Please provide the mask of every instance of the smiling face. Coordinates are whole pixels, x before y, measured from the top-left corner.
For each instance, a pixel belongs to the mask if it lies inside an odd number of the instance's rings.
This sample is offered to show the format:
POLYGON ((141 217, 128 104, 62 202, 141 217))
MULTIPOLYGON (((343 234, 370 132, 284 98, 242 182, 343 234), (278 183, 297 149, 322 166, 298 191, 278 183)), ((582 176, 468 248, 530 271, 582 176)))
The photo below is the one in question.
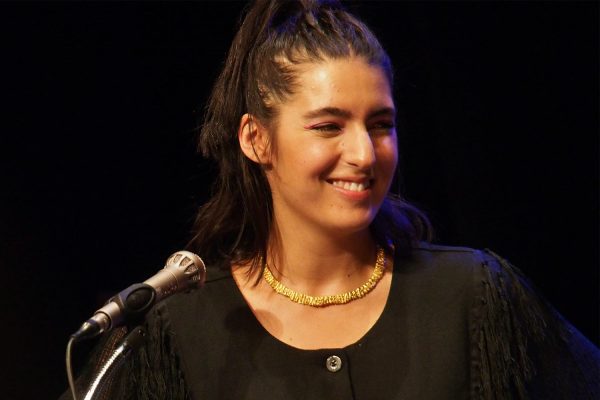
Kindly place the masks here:
POLYGON ((275 220, 278 226, 284 224, 292 229, 317 229, 326 234, 350 234, 366 230, 376 215, 388 191, 396 168, 398 155, 395 125, 395 110, 389 83, 384 72, 378 66, 370 65, 361 58, 346 58, 334 60, 328 59, 322 62, 301 64, 298 68, 296 92, 278 106, 278 115, 274 124, 274 132, 269 132, 275 145, 271 154, 270 167, 266 172, 272 194, 275 220))

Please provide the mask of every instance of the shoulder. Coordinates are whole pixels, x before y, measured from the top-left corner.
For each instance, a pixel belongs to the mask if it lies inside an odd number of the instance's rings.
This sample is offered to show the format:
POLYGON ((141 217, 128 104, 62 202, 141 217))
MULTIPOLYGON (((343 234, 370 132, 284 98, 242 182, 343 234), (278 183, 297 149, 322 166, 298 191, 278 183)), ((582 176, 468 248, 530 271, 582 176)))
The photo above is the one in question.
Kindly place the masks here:
POLYGON ((476 285, 489 283, 493 285, 500 284, 517 283, 529 286, 528 282, 521 271, 499 255, 488 249, 476 249, 468 247, 450 246, 427 243, 424 242, 413 248, 409 257, 396 257, 396 262, 401 272, 414 273, 426 273, 454 277, 453 282, 460 278, 466 279, 470 278, 476 285))
POLYGON ((478 267, 473 269, 473 280, 472 303, 470 311, 470 335, 472 347, 472 397, 499 398, 527 397, 552 399, 573 398, 596 398, 600 389, 597 378, 600 364, 599 350, 561 316, 518 268, 491 250, 473 250, 478 267), (571 371, 569 376, 565 375, 561 365, 571 371))
POLYGON ((156 304, 146 316, 146 324, 150 330, 166 332, 174 332, 181 326, 190 326, 202 329, 202 324, 208 324, 213 320, 239 305, 239 295, 236 290, 235 283, 229 271, 212 268, 207 268, 207 275, 203 286, 190 291, 177 293, 156 304))
POLYGON ((396 265, 395 269, 401 274, 427 277, 429 279, 439 279, 445 281, 445 284, 471 285, 476 280, 480 281, 483 274, 483 270, 489 262, 484 251, 467 247, 462 247, 438 245, 427 243, 422 243, 418 246, 413 248, 411 254, 407 257, 398 256, 395 261, 396 265))
POLYGON ((483 251, 466 247, 445 246, 422 243, 407 256, 397 255, 394 261, 393 276, 394 296, 398 296, 411 304, 411 310, 417 310, 420 314, 425 306, 428 312, 443 315, 445 319, 455 318, 455 326, 463 326, 466 322, 470 311, 482 295, 482 281, 486 275, 486 258, 483 251))
POLYGON ((482 251, 467 247, 449 246, 427 243, 423 242, 412 249, 411 257, 416 262, 423 264, 431 264, 453 266, 461 266, 463 267, 481 264, 482 260, 482 251))
POLYGON ((538 292, 521 271, 505 259, 487 248, 482 250, 465 247, 443 246, 423 243, 413 249, 412 255, 405 260, 399 260, 399 269, 401 274, 404 268, 408 274, 423 275, 428 282, 439 281, 438 286, 443 290, 464 291, 467 295, 464 300, 469 301, 480 321, 485 315, 493 314, 510 309, 532 321, 538 322, 535 326, 544 325, 540 320, 539 305, 545 302, 538 292), (495 307, 500 304, 504 305, 499 309, 495 307))
POLYGON ((514 266, 491 250, 420 243, 408 257, 396 257, 394 271, 404 290, 419 299, 435 299, 446 308, 450 306, 462 309, 470 314, 470 323, 478 330, 488 317, 499 318, 498 314, 508 310, 514 310, 526 319, 536 323, 531 325, 537 328, 544 323, 540 321, 538 305, 541 301, 536 291, 519 269, 514 266))
POLYGON ((235 283, 230 271, 214 268, 208 268, 206 278, 204 284, 201 288, 187 292, 177 294, 165 300, 163 308, 168 310, 168 312, 171 316, 179 314, 192 314, 197 313, 208 307, 215 308, 228 303, 236 299, 235 283))

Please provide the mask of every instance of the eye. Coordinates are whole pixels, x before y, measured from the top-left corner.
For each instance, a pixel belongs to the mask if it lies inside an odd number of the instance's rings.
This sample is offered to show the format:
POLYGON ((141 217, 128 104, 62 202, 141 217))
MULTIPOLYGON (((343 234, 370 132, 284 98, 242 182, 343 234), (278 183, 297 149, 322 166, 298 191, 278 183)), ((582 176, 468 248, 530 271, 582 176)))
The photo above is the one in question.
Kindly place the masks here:
POLYGON ((395 123, 392 121, 380 121, 370 125, 368 129, 370 133, 375 134, 387 134, 391 133, 391 131, 395 129, 395 123))
POLYGON ((328 123, 324 124, 316 125, 312 127, 311 128, 311 129, 319 132, 320 133, 327 135, 331 135, 336 134, 342 130, 342 129, 339 125, 331 123, 328 123))

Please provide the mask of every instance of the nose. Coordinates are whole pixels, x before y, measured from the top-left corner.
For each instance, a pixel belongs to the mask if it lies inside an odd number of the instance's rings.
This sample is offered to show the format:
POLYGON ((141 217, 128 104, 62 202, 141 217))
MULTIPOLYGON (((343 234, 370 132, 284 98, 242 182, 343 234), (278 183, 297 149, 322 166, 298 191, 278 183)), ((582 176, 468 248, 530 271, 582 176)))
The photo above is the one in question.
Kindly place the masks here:
POLYGON ((347 131, 342 143, 343 149, 342 157, 344 161, 350 165, 363 169, 370 169, 375 162, 375 151, 372 138, 366 128, 363 127, 347 131))

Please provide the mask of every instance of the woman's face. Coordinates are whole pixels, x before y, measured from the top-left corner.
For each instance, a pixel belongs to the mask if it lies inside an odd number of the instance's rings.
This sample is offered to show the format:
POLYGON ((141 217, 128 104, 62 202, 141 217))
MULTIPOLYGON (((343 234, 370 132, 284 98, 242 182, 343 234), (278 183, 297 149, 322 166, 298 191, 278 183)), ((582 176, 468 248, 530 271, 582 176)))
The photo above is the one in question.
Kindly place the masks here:
POLYGON ((275 144, 271 157, 272 167, 266 172, 272 193, 275 219, 278 225, 283 223, 299 229, 308 226, 331 233, 347 234, 366 229, 375 217, 388 191, 396 168, 398 155, 395 125, 395 110, 389 83, 381 67, 367 64, 362 58, 347 58, 300 65, 295 93, 279 106, 275 132, 271 132, 275 144))

